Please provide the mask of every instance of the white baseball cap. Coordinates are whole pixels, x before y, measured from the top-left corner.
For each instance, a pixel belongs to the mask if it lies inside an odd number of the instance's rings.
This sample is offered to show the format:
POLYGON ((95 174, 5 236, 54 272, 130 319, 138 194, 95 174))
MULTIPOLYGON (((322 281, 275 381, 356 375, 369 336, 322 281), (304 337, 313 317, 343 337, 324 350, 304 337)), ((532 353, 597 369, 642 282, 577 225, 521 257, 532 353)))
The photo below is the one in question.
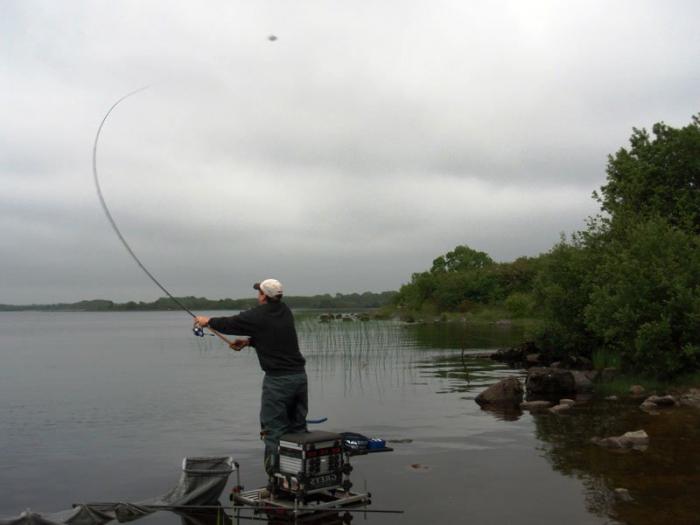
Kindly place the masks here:
POLYGON ((282 285, 278 280, 274 279, 266 279, 258 283, 255 283, 253 287, 255 289, 263 292, 267 296, 273 298, 281 296, 283 293, 283 289, 282 285))

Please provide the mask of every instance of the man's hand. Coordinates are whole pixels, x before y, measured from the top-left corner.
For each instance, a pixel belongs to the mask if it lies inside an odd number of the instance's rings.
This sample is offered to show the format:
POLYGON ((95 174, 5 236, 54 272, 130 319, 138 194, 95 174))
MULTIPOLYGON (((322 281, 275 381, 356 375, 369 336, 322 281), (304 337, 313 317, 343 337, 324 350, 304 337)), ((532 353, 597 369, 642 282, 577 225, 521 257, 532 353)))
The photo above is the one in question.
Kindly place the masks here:
POLYGON ((200 316, 196 316, 195 319, 195 324, 203 328, 204 327, 208 326, 209 321, 210 317, 200 316))
POLYGON ((245 338, 235 339, 230 345, 230 348, 236 351, 239 351, 243 348, 249 345, 250 343, 249 339, 245 338))

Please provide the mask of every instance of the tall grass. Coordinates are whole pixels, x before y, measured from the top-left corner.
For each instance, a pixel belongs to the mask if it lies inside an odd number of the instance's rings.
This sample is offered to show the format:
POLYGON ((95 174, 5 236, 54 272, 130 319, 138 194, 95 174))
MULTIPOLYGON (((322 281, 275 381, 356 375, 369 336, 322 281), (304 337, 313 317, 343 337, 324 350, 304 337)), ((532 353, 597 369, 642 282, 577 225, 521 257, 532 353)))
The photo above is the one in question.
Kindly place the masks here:
POLYGON ((607 368, 615 368, 619 369, 621 365, 621 357, 619 353, 609 349, 602 348, 592 352, 592 362, 595 370, 601 370, 607 368))

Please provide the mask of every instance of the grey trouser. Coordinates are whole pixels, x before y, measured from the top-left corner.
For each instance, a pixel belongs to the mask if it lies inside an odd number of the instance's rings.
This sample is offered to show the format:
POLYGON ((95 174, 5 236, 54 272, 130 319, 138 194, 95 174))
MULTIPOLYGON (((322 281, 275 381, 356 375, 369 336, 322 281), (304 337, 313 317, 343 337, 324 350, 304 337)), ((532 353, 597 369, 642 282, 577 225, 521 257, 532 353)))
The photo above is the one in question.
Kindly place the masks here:
POLYGON ((307 431, 306 422, 308 407, 308 393, 307 376, 305 372, 295 374, 279 376, 273 376, 266 374, 263 381, 261 408, 260 412, 261 434, 265 442, 265 469, 268 474, 272 474, 276 460, 276 456, 280 438, 285 433, 299 433, 307 431))

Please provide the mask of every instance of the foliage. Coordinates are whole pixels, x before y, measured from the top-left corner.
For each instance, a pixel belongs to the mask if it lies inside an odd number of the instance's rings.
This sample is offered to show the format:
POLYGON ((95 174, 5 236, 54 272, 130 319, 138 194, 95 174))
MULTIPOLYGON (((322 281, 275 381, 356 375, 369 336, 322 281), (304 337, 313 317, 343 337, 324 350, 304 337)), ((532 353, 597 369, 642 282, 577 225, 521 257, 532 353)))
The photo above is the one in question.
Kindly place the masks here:
POLYGON ((530 316, 533 314, 534 306, 534 298, 531 294, 520 292, 514 292, 507 297, 504 304, 509 313, 515 318, 522 318, 530 316))
POLYGON ((484 252, 477 251, 464 245, 459 245, 453 250, 442 256, 437 257, 433 262, 430 272, 436 274, 446 272, 464 272, 483 269, 493 264, 493 260, 484 252))
POLYGON ((502 303, 513 293, 527 294, 532 289, 532 282, 536 274, 536 259, 522 257, 511 263, 496 263, 485 253, 462 245, 434 260, 430 271, 414 273, 409 284, 403 285, 395 299, 396 304, 401 308, 419 311, 429 306, 438 311, 456 311, 467 312, 479 305, 502 303))
POLYGON ((688 126, 677 129, 662 123, 654 124, 651 135, 645 129, 634 129, 627 149, 623 148, 608 159, 606 184, 594 195, 601 204, 603 214, 589 219, 587 227, 567 240, 563 239, 547 253, 536 258, 523 258, 507 263, 496 263, 486 254, 463 245, 435 259, 429 271, 414 274, 410 283, 402 286, 394 301, 403 309, 466 312, 468 316, 482 308, 505 307, 512 317, 531 315, 534 310, 543 320, 536 340, 545 350, 555 355, 577 354, 595 358, 598 363, 616 363, 632 372, 660 378, 668 378, 700 368, 700 116, 696 116, 688 126))
POLYGON ((700 236, 700 121, 694 116, 692 125, 677 130, 661 123, 653 127, 653 138, 644 130, 633 129, 629 150, 623 149, 609 159, 606 183, 597 197, 606 215, 590 219, 587 229, 575 235, 569 243, 563 241, 546 256, 537 281, 536 292, 545 320, 539 343, 566 352, 614 356, 626 369, 658 378, 670 378, 700 367, 700 236))
POLYGON ((679 129, 673 128, 661 122, 652 127, 653 138, 645 129, 633 129, 629 149, 622 148, 613 156, 608 157, 607 182, 595 196, 601 204, 603 210, 613 218, 631 216, 637 219, 644 219, 656 216, 666 218, 672 225, 700 235, 700 114, 693 117, 690 125, 679 129))
POLYGON ((605 346, 620 351, 625 364, 639 372, 664 376, 675 375, 698 366, 700 353, 700 236, 678 229, 664 219, 657 218, 627 225, 624 232, 619 231, 607 242, 595 271, 591 276, 591 288, 584 314, 587 327, 601 338, 605 346))
POLYGON ((539 343, 545 350, 559 354, 573 354, 589 356, 598 345, 597 339, 585 324, 584 313, 590 293, 590 277, 594 270, 593 260, 595 252, 585 246, 580 236, 568 242, 564 239, 542 258, 541 270, 537 276, 534 287, 534 292, 543 322, 542 330, 537 339, 539 343))
POLYGON ((619 369, 622 364, 619 353, 609 348, 602 347, 593 351, 591 357, 594 369, 599 371, 608 368, 614 368, 619 369))

